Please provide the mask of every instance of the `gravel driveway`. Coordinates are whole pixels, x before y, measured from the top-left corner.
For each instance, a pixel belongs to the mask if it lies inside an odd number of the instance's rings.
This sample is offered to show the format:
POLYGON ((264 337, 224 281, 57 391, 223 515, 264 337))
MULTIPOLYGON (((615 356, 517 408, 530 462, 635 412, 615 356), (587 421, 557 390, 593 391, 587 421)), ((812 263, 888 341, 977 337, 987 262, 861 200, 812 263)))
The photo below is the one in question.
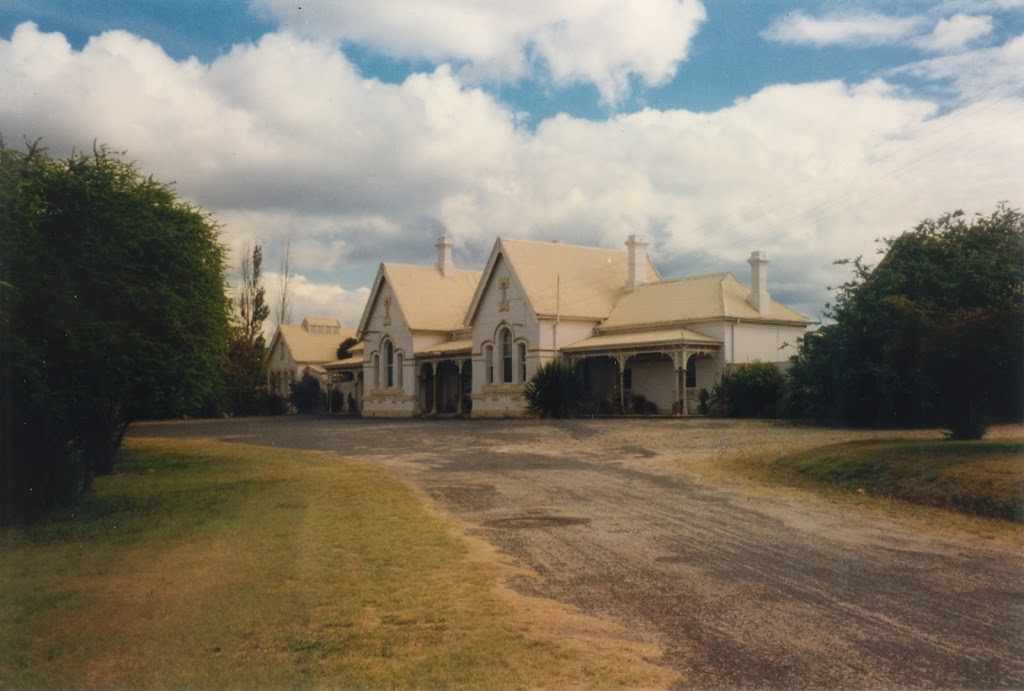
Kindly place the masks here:
POLYGON ((621 623, 638 638, 660 643, 665 655, 660 662, 681 672, 690 687, 1024 687, 1024 555, 991 543, 915 533, 889 522, 797 500, 754 495, 701 478, 687 463, 776 442, 825 443, 861 435, 758 423, 705 420, 497 421, 386 421, 289 417, 281 418, 143 424, 131 427, 131 436, 194 437, 333 452, 380 462, 437 500, 442 509, 479 528, 480 534, 539 576, 513 581, 516 590, 573 604, 586 613, 621 623))

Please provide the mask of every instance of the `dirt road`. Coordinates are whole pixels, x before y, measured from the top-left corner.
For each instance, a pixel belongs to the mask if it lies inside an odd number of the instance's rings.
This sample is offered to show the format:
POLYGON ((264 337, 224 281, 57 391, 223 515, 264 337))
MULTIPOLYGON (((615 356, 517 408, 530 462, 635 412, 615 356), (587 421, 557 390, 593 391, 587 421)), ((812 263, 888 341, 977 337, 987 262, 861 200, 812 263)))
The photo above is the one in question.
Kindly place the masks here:
POLYGON ((585 613, 616 621, 640 638, 659 642, 665 654, 661 663, 679 670, 694 687, 971 687, 1024 687, 1024 555, 995 544, 916 533, 886 521, 792 499, 756 495, 700 477, 693 463, 729 453, 783 442, 817 444, 860 435, 755 423, 696 420, 616 420, 543 423, 532 421, 385 421, 293 418, 138 424, 129 433, 134 436, 184 436, 326 451, 373 460, 395 471, 539 576, 514 581, 515 589, 576 605, 585 613))

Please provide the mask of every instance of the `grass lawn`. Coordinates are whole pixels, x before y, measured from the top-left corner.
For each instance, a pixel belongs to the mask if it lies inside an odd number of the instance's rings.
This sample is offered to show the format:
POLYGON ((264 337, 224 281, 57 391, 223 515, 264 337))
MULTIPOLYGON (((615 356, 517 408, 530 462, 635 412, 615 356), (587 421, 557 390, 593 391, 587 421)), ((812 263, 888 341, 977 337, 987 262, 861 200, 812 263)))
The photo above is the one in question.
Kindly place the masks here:
POLYGON ((1024 448, 1021 444, 992 441, 962 442, 938 441, 863 441, 837 445, 778 458, 772 463, 773 471, 791 478, 798 477, 852 491, 957 511, 963 513, 1024 523, 1024 448))
POLYGON ((327 686, 412 688, 464 687, 665 686, 674 680, 672 673, 644 661, 658 651, 622 640, 617 630, 554 603, 518 597, 500 585, 503 567, 493 553, 464 537, 417 494, 378 467, 325 455, 235 445, 130 439, 113 476, 103 478, 77 508, 25 527, 3 530, 0 541, 0 687, 262 687, 327 686))
POLYGON ((904 519, 926 528, 1024 544, 1024 444, 1018 439, 998 439, 975 442, 894 438, 852 441, 815 446, 778 444, 704 464, 707 474, 725 480, 752 480, 767 491, 810 493, 829 500, 904 519))

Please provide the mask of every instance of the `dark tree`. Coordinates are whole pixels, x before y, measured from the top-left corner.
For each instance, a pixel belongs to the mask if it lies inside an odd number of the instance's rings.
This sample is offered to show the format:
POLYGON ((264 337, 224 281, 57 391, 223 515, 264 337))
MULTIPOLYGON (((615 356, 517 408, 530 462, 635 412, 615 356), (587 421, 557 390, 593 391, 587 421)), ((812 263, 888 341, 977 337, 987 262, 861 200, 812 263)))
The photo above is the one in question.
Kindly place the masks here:
POLYGON ((351 348, 358 344, 360 342, 352 337, 348 337, 340 344, 336 352, 337 359, 341 360, 347 358, 350 354, 351 348))
POLYGON ((265 394, 266 378, 264 361, 266 346, 263 330, 264 322, 271 311, 265 299, 265 290, 262 284, 262 247, 258 243, 251 253, 245 248, 240 267, 242 283, 237 296, 237 309, 231 327, 224 370, 224 399, 222 407, 225 412, 242 415, 252 415, 260 412, 265 394))
POLYGON ((299 414, 308 414, 316 411, 321 404, 325 394, 321 389, 320 380, 307 370, 299 381, 291 383, 290 388, 289 402, 299 414))
POLYGON ((227 301, 224 291, 223 252, 215 225, 208 216, 179 200, 170 187, 142 174, 104 146, 62 159, 52 158, 37 143, 16 151, 0 140, 0 278, 14 288, 2 290, 3 312, 8 322, 2 333, 0 380, 2 423, 3 518, 37 506, 72 500, 97 474, 109 472, 128 424, 137 419, 174 416, 195 412, 219 382, 227 331, 227 301))
POLYGON ((251 259, 246 245, 241 262, 240 270, 242 282, 238 298, 239 329, 243 338, 259 348, 261 352, 265 349, 264 324, 270 313, 270 307, 266 302, 265 289, 262 283, 262 270, 263 252, 261 244, 257 244, 252 250, 251 259))
POLYGON ((853 278, 839 289, 835 304, 827 316, 834 322, 805 337, 790 371, 791 397, 801 411, 810 417, 846 424, 871 425, 941 425, 955 438, 980 438, 990 420, 1021 420, 1024 353, 1024 303, 1024 215, 1003 205, 990 215, 968 219, 958 212, 923 222, 911 231, 883 242, 883 259, 873 268, 855 259, 853 278))

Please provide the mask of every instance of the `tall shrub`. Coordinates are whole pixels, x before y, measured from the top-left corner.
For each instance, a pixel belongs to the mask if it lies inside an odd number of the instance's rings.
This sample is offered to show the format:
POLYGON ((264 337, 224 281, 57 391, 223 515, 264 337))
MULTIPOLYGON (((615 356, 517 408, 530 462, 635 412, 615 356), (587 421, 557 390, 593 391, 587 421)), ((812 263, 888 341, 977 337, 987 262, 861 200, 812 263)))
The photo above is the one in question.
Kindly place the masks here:
POLYGON ((833 322, 804 337, 789 374, 793 399, 808 417, 844 424, 867 425, 934 425, 946 427, 953 438, 981 438, 989 419, 1020 420, 1024 410, 1024 295, 1024 216, 1018 211, 1002 205, 993 214, 967 219, 961 211, 923 222, 909 232, 883 241, 883 258, 875 268, 853 259, 854 278, 839 288, 835 304, 826 315, 833 322))
POLYGON ((99 474, 110 472, 126 429, 133 420, 193 413, 219 385, 228 325, 228 308, 224 288, 224 255, 215 224, 207 215, 180 201, 168 186, 138 172, 135 167, 104 147, 60 159, 51 157, 40 145, 28 145, 24 151, 11 149, 0 138, 0 280, 12 287, 0 291, 6 327, 0 331, 0 471, 3 476, 0 517, 6 520, 35 507, 70 501, 99 474))
POLYGON ((720 416, 752 418, 757 417, 776 417, 780 414, 785 386, 785 378, 773 363, 755 362, 741 364, 735 371, 724 373, 715 386, 710 398, 710 407, 713 414, 720 416))

